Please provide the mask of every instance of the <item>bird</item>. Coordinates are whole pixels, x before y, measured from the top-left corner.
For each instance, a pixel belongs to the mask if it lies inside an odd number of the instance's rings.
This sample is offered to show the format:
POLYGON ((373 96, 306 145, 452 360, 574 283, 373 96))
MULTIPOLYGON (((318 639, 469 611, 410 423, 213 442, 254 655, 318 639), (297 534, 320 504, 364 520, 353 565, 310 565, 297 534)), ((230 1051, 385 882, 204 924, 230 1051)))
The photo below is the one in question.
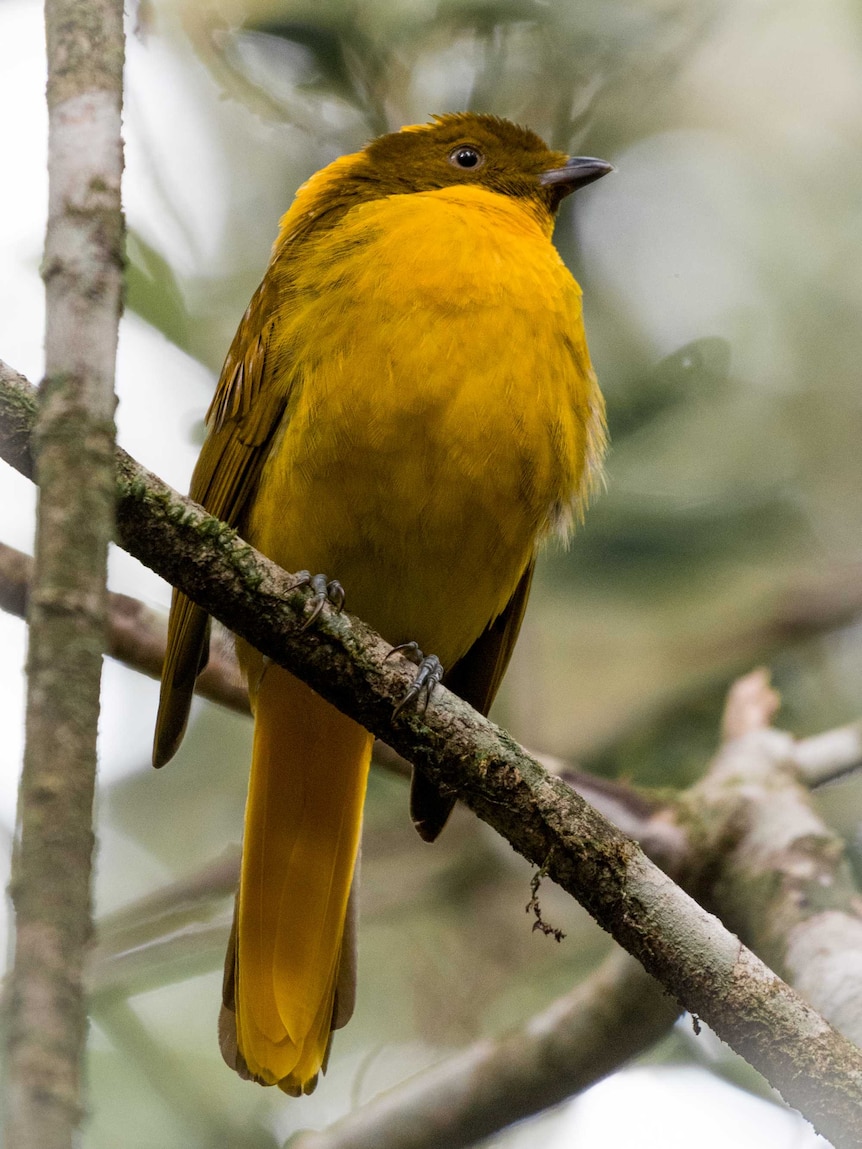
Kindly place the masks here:
MULTIPOLYGON (((568 536, 601 472, 606 437, 604 405, 585 341, 581 290, 551 241, 555 217, 563 197, 613 170, 606 161, 554 151, 535 132, 495 116, 463 111, 382 135, 310 176, 283 217, 268 266, 230 345, 207 418, 207 433, 191 482, 190 496, 287 571, 311 570, 314 608, 344 602, 392 644, 416 652, 426 696, 438 680, 487 714, 512 653, 526 606, 537 552, 549 535, 568 536)), ((328 1061, 332 1032, 349 1021, 355 1002, 356 881, 363 805, 373 737, 287 671, 237 638, 237 657, 248 684, 254 731, 239 886, 225 968, 218 1036, 224 1060, 243 1077, 297 1096, 312 1091, 328 1061)), ((185 729, 196 676, 206 664, 211 623, 203 609, 174 590, 152 760, 158 768, 174 755, 185 729)), ((416 828, 427 842, 438 837, 456 799, 414 773, 409 806, 416 828)))

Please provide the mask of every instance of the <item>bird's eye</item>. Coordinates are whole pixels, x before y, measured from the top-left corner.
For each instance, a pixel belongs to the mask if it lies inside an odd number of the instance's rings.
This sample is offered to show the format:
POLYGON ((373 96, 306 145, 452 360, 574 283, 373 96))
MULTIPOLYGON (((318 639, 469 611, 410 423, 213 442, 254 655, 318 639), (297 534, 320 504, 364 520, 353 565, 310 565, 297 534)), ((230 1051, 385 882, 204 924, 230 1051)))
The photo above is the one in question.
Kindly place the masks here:
POLYGON ((475 169, 481 166, 484 161, 484 157, 482 153, 478 148, 468 145, 459 145, 449 154, 449 161, 452 165, 466 170, 475 169))

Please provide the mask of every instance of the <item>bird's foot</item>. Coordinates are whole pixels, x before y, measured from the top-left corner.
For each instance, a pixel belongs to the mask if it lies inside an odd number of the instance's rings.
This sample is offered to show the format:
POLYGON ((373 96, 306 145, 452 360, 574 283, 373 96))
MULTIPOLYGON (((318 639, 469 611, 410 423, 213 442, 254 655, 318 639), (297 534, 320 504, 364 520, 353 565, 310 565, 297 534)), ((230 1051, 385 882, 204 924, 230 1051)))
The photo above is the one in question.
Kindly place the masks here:
POLYGON ((335 580, 329 580, 325 574, 319 574, 312 575, 307 571, 300 571, 297 576, 297 580, 293 587, 309 586, 313 592, 309 600, 310 610, 300 629, 305 630, 314 623, 327 603, 333 607, 336 613, 341 613, 345 603, 345 593, 341 584, 335 580))
POLYGON ((397 718, 401 711, 421 695, 424 695, 423 715, 427 708, 434 689, 441 681, 444 673, 443 667, 436 655, 424 655, 416 642, 412 641, 394 646, 386 656, 387 659, 399 651, 418 665, 417 673, 411 686, 393 710, 392 719, 397 718))

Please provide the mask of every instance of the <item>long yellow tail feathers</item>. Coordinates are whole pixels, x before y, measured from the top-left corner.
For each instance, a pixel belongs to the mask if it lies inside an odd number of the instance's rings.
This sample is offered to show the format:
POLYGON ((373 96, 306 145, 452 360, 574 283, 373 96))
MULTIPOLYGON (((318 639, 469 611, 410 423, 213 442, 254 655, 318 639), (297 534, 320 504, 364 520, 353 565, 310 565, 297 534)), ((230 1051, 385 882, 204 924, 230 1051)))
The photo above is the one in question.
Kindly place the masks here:
POLYGON ((241 877, 234 926, 226 960, 223 1008, 218 1027, 224 1059, 241 1074, 292 1093, 311 1092, 326 1061, 332 1030, 345 1024, 352 1012, 355 993, 355 914, 347 907, 357 863, 365 789, 373 737, 276 664, 267 664, 256 691, 254 747, 246 815, 241 877))

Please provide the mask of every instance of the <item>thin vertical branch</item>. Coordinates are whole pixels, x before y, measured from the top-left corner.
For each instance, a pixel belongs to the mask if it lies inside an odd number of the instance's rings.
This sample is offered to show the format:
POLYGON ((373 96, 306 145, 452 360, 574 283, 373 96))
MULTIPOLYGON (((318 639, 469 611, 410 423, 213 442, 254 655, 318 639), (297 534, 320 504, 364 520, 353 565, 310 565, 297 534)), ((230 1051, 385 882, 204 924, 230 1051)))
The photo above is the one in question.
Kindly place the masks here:
POLYGON ((101 665, 106 633, 106 561, 114 518, 114 370, 122 288, 121 138, 120 123, 124 47, 121 0, 46 0, 49 125, 49 213, 43 271, 46 290, 46 368, 34 438, 35 471, 40 486, 34 582, 30 599, 26 752, 19 801, 19 837, 13 864, 12 893, 16 911, 16 947, 7 1016, 8 1098, 6 1144, 9 1149, 68 1149, 82 1115, 81 1086, 86 1019, 82 970, 91 931, 92 812, 101 665))

